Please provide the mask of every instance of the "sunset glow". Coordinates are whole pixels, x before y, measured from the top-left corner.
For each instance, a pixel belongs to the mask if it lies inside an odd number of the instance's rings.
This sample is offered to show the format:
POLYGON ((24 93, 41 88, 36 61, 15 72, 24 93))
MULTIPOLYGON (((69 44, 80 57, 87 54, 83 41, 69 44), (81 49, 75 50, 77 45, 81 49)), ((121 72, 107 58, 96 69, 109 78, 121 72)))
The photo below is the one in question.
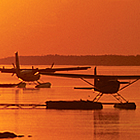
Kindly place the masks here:
POLYGON ((21 55, 45 55, 49 54, 80 55, 87 55, 110 54, 114 54, 135 55, 140 54, 140 40, 139 42, 140 34, 140 30, 139 26, 140 20, 140 1, 136 0, 107 0, 103 1, 99 0, 83 0, 85 1, 77 0, 48 0, 50 1, 43 0, 39 1, 39 0, 0 0, 0 45, 1 49, 0 53, 0 57, 12 56, 15 51, 19 51, 21 55))

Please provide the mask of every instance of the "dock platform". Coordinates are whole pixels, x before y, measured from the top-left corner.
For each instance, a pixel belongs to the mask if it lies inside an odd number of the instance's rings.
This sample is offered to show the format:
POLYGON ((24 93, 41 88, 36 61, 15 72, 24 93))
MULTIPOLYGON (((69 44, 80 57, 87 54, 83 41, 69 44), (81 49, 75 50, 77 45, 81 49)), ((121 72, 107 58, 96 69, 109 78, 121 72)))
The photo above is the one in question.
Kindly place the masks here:
POLYGON ((90 110, 103 109, 103 105, 112 105, 115 107, 113 108, 126 109, 136 109, 136 107, 135 103, 131 102, 123 103, 111 103, 101 102, 103 103, 99 102, 95 102, 87 100, 88 101, 80 100, 78 101, 48 101, 44 102, 47 104, 21 104, 15 103, 17 104, 10 103, 12 104, 8 103, 1 103, 0 105, 0 109, 29 109, 41 108, 52 109, 65 109, 69 110, 67 109, 78 110, 90 110))
POLYGON ((90 110, 97 109, 101 109, 103 108, 102 103, 98 102, 88 101, 81 100, 77 101, 46 101, 46 109, 65 109, 80 110, 90 110))
POLYGON ((0 109, 11 108, 22 108, 20 109, 29 108, 44 108, 45 107, 46 109, 46 105, 44 104, 6 104, 8 103, 4 104, 5 103, 1 104, 3 103, 0 104, 0 109))

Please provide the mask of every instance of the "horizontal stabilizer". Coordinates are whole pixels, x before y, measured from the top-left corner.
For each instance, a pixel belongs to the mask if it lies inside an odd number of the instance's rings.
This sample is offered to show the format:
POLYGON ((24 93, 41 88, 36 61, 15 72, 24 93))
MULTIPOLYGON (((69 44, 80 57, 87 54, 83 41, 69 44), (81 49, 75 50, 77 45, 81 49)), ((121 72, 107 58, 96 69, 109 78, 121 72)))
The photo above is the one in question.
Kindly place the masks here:
POLYGON ((94 89, 94 87, 74 87, 74 89, 94 89))
POLYGON ((0 71, 3 73, 16 73, 16 69, 12 68, 12 69, 0 68, 0 71))

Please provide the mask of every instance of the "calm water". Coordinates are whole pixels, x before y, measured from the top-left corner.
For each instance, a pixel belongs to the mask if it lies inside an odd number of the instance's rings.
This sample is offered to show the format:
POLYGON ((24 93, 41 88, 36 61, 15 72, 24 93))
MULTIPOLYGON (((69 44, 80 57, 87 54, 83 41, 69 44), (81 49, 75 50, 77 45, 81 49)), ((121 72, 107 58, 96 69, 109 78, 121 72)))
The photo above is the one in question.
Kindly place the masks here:
MULTIPOLYGON (((137 106, 137 110, 121 110, 113 108, 113 106, 106 106, 101 110, 90 110, 86 111, 78 110, 46 110, 45 108, 35 109, 15 109, 11 108, 5 109, 0 109, 0 131, 10 131, 14 132, 18 134, 24 134, 24 138, 16 138, 14 139, 28 140, 26 139, 35 140, 60 140, 64 139, 69 140, 123 140, 125 139, 130 140, 132 139, 139 140, 140 138, 140 83, 139 81, 131 86, 120 92, 125 98, 135 102, 137 106), (29 134, 33 137, 28 137, 29 134)), ((52 88, 48 89, 33 89, 33 85, 27 85, 27 89, 9 88, 0 88, 0 103, 37 103, 44 104, 48 100, 73 100, 86 99, 92 100, 96 94, 89 90, 74 90, 73 87, 76 86, 86 86, 88 85, 79 79, 64 78, 60 78, 47 76, 42 76, 41 78, 44 82, 48 81, 52 83, 52 88)), ((140 74, 140 67, 105 67, 101 66, 97 68, 98 74, 140 74)), ((19 83, 18 79, 14 75, 13 77, 9 74, 0 74, 0 83, 19 83)), ((101 98, 101 101, 117 101, 111 96, 106 95, 101 98)), ((93 66, 91 70, 85 71, 80 71, 80 73, 84 73, 93 74, 93 66)), ((40 67, 44 68, 49 66, 35 66, 40 67)), ((79 73, 77 72, 68 72, 71 73, 79 73)), ((23 69, 26 66, 22 66, 23 69)), ((59 65, 54 67, 60 67, 59 65)))

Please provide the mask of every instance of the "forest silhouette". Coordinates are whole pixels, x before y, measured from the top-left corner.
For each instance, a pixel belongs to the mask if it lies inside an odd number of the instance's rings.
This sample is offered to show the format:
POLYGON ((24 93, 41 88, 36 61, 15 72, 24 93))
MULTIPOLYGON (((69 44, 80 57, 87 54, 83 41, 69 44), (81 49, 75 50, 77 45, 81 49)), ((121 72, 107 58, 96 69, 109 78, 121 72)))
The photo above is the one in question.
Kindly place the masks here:
MULTIPOLYGON (((110 66, 140 66, 140 55, 135 55, 137 56, 131 55, 126 56, 122 55, 83 55, 79 56, 75 55, 59 55, 55 54, 55 55, 35 56, 19 56, 20 58, 20 64, 25 65, 50 65, 53 63, 56 65, 93 65, 110 66)), ((1 58, 0 60, 0 64, 10 64, 15 62, 15 58, 13 57, 8 57, 4 58, 1 58)))

